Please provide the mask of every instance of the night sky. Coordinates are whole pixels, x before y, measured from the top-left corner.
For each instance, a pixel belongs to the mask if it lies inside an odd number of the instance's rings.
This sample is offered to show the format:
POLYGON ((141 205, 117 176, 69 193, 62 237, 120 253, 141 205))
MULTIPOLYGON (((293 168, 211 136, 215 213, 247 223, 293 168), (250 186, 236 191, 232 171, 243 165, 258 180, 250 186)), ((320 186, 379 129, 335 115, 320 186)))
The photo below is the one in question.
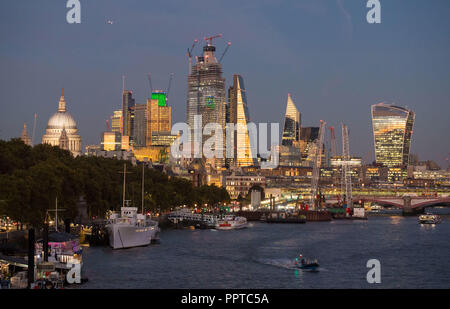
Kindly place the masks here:
POLYGON ((66 19, 66 0, 0 0, 0 87, 1 91, 0 140, 20 136, 25 121, 31 137, 34 112, 38 114, 35 143, 39 143, 49 118, 57 109, 60 92, 63 86, 68 109, 77 122, 83 145, 99 143, 101 134, 112 111, 121 107, 122 74, 126 76, 126 88, 133 90, 137 103, 144 103, 150 91, 146 73, 151 72, 154 88, 167 89, 170 72, 174 73, 169 102, 173 109, 173 123, 186 120, 187 61, 186 51, 196 37, 202 41, 193 52, 199 55, 205 36, 222 33, 224 37, 215 41, 219 58, 229 40, 232 44, 222 62, 228 88, 232 80, 232 74, 242 74, 246 86, 250 117, 253 122, 282 122, 288 93, 292 94, 295 103, 302 115, 302 126, 318 126, 321 118, 336 127, 340 144, 340 123, 345 122, 350 128, 350 153, 371 162, 374 158, 370 106, 383 101, 412 109, 416 114, 411 152, 419 155, 420 160, 433 160, 446 168, 445 158, 450 152, 450 0, 380 0, 382 7, 382 24, 367 24, 366 0, 231 1, 195 1, 81 0, 81 24, 67 24, 66 19))

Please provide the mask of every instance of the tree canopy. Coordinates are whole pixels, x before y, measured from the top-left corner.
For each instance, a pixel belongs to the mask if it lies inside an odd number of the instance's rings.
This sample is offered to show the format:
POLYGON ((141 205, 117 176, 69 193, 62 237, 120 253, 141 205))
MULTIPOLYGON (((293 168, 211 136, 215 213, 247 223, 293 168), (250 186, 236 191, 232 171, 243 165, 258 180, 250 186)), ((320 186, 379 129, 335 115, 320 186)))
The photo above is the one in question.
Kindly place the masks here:
MULTIPOLYGON (((131 162, 108 158, 87 156, 73 157, 69 151, 63 150, 58 147, 42 144, 32 147, 26 145, 19 139, 13 139, 9 141, 0 141, 0 215, 8 215, 11 219, 37 226, 42 226, 47 210, 54 208, 57 196, 59 208, 64 208, 64 217, 73 219, 77 216, 79 199, 83 197, 87 203, 89 216, 103 217, 108 210, 119 210, 122 203, 123 164, 127 164, 126 185, 126 199, 131 200, 131 204, 140 208, 142 199, 142 169, 140 165, 132 166, 131 162)), ((190 206, 207 204, 212 205, 222 202, 228 202, 230 198, 226 190, 215 186, 202 186, 194 189, 191 181, 183 178, 171 177, 157 170, 145 168, 144 191, 144 207, 146 211, 166 211, 173 207, 184 205, 190 206)))

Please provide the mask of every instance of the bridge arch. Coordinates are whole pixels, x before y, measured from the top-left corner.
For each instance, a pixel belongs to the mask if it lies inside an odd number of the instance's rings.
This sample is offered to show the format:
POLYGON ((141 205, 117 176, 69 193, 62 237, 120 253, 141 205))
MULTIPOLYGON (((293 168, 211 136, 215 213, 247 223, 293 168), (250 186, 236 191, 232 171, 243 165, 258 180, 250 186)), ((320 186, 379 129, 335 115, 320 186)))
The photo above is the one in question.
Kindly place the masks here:
POLYGON ((412 205, 411 208, 414 209, 418 210, 419 209, 423 209, 429 207, 433 207, 439 205, 443 205, 447 207, 450 207, 450 197, 445 197, 447 198, 441 198, 430 200, 424 201, 420 203, 412 205))

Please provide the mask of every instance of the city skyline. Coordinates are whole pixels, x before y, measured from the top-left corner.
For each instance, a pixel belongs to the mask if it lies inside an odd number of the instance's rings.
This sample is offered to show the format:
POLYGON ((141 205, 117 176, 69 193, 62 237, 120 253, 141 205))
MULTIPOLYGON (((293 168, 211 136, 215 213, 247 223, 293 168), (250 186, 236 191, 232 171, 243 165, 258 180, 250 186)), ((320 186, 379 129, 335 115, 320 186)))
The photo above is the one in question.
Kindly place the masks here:
MULTIPOLYGON (((442 1, 426 6, 420 3, 413 8, 410 2, 383 3, 383 22, 379 25, 369 25, 364 21, 366 6, 344 1, 338 3, 304 1, 295 5, 283 3, 276 8, 269 2, 257 9, 257 16, 266 16, 271 9, 286 11, 289 16, 298 14, 297 19, 275 20, 259 24, 254 15, 244 33, 239 33, 236 26, 244 22, 242 14, 237 14, 237 23, 233 25, 219 18, 213 22, 211 18, 179 33, 170 27, 167 36, 154 45, 139 34, 146 22, 131 22, 135 17, 154 12, 144 5, 140 13, 128 7, 129 14, 121 15, 113 26, 106 24, 104 14, 117 15, 123 5, 109 1, 103 14, 85 4, 83 12, 85 17, 80 25, 65 24, 65 6, 22 4, 1 3, 3 14, 10 9, 16 12, 16 21, 2 14, 2 24, 14 26, 11 32, 1 31, 2 40, 10 43, 1 47, 1 64, 5 69, 0 76, 5 91, 4 102, 18 102, 14 104, 2 104, 2 124, 0 138, 7 139, 20 136, 24 121, 31 130, 34 112, 39 113, 34 144, 39 141, 45 130, 46 121, 53 113, 59 90, 63 86, 71 106, 71 113, 77 121, 84 145, 98 143, 100 134, 105 128, 105 120, 120 107, 121 76, 126 75, 126 88, 134 91, 137 103, 144 103, 148 92, 146 72, 151 72, 154 84, 159 88, 167 83, 167 73, 175 72, 170 101, 173 111, 173 123, 185 120, 187 58, 184 52, 194 39, 216 33, 224 33, 224 38, 215 43, 219 56, 225 48, 227 39, 233 42, 224 60, 224 74, 227 88, 231 83, 233 73, 242 75, 251 94, 248 103, 253 122, 282 122, 286 93, 291 92, 296 99, 296 105, 303 113, 303 126, 318 126, 320 118, 337 127, 342 121, 349 125, 352 154, 375 160, 369 106, 382 102, 408 107, 417 114, 410 153, 418 154, 421 160, 434 160, 445 169, 449 147, 446 133, 450 127, 444 116, 450 113, 449 91, 444 85, 449 84, 449 63, 445 56, 449 52, 448 20, 429 17, 444 15, 449 11, 448 5, 442 1), (35 22, 41 13, 48 17, 45 21, 39 20, 39 31, 44 31, 49 39, 49 46, 44 46, 31 37, 29 45, 35 53, 30 54, 17 36, 33 36, 32 23, 23 23, 22 17, 35 22), (118 42, 113 40, 114 33, 128 34, 129 52, 123 54, 118 42), (305 33, 301 27, 288 27, 290 21, 293 26, 318 26, 318 33, 326 32, 320 40, 305 33), (101 41, 88 46, 95 39, 85 31, 95 28, 102 37, 101 41), (274 25, 275 35, 262 35, 274 25), (265 50, 261 53, 250 55, 253 50, 265 50), (40 61, 50 55, 53 60, 40 61), (329 31, 334 26, 337 31, 329 31)), ((180 8, 185 8, 189 17, 198 14, 196 8, 199 4, 186 5, 156 4, 170 24, 180 8)), ((211 9, 223 10, 225 16, 237 11, 227 5, 211 4, 211 9)), ((188 18, 183 16, 176 25, 188 25, 188 18)), ((244 12, 254 9, 250 3, 243 6, 244 12)), ((200 44, 194 50, 194 55, 200 55, 200 44)))

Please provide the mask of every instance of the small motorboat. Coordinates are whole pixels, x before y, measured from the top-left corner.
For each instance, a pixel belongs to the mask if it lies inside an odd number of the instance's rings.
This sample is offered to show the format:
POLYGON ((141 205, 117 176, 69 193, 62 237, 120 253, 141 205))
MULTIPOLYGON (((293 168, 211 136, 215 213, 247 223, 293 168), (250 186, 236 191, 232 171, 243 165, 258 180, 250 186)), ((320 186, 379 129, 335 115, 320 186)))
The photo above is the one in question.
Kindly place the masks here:
POLYGON ((440 216, 431 214, 423 214, 425 215, 420 215, 418 220, 420 224, 436 224, 441 222, 441 220, 440 216))
POLYGON ((317 260, 312 260, 306 259, 300 254, 295 260, 295 266, 300 269, 311 271, 313 272, 318 271, 319 266, 320 266, 317 260))

